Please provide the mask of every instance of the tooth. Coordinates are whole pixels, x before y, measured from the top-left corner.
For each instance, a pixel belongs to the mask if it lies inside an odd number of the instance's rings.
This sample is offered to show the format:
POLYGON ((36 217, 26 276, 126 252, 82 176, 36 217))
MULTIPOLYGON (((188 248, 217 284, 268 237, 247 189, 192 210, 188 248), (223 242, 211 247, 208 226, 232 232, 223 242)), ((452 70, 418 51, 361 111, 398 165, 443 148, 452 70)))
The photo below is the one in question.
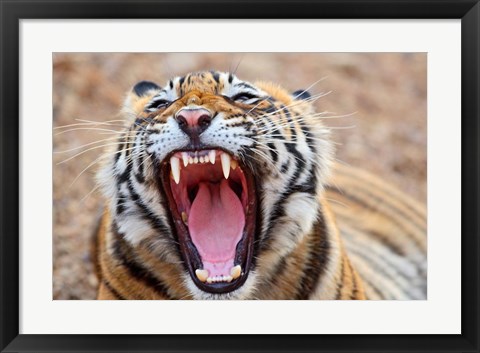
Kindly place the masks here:
POLYGON ((200 161, 200 163, 204 163, 204 159, 202 155, 199 159, 200 161))
POLYGON ((207 283, 212 283, 213 282, 213 278, 209 277, 207 279, 207 283))
POLYGON ((198 157, 195 157, 194 159, 194 163, 197 164, 199 160, 198 157))
POLYGON ((221 160, 223 172, 225 179, 228 179, 230 171, 230 164, 231 160, 230 156, 226 153, 222 153, 221 156, 221 160))
POLYGON ((196 269, 195 273, 197 277, 201 282, 205 282, 208 281, 209 277, 208 276, 209 273, 208 270, 202 269, 196 269))
POLYGON ((233 267, 230 272, 232 279, 236 279, 236 278, 240 277, 241 271, 241 266, 239 265, 237 265, 233 267))
POLYGON ((185 168, 189 163, 189 158, 187 153, 185 152, 183 152, 182 154, 183 164, 185 168))
POLYGON ((170 161, 172 174, 176 184, 179 184, 180 178, 180 163, 178 158, 176 157, 171 157, 170 161))
POLYGON ((187 212, 182 212, 181 216, 184 223, 187 223, 188 217, 186 213, 187 212))
POLYGON ((190 158, 187 160, 189 160, 189 164, 194 164, 194 161, 192 157, 188 157, 190 158))
POLYGON ((231 282, 233 279, 233 277, 231 276, 227 276, 225 277, 227 282, 231 282))
POLYGON ((214 150, 210 150, 208 154, 209 159, 212 164, 215 164, 216 152, 214 150))
POLYGON ((209 162, 209 158, 207 154, 204 158, 205 163, 208 163, 209 162))
POLYGON ((238 162, 234 159, 232 159, 231 162, 231 167, 234 171, 237 167, 238 165, 238 162))

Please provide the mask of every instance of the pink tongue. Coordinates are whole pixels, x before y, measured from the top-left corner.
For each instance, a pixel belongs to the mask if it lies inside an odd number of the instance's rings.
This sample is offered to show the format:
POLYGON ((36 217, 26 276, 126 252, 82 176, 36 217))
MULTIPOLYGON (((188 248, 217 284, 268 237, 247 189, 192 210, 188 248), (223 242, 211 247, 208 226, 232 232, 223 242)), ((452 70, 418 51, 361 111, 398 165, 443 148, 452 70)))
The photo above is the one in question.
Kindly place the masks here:
POLYGON ((245 217, 242 205, 239 199, 230 187, 227 180, 223 179, 220 184, 215 184, 207 182, 203 182, 199 183, 199 190, 192 204, 188 220, 188 226, 192 240, 200 254, 205 269, 209 270, 209 277, 225 275, 226 276, 230 275, 230 270, 234 264, 236 246, 242 236, 245 223, 245 217))

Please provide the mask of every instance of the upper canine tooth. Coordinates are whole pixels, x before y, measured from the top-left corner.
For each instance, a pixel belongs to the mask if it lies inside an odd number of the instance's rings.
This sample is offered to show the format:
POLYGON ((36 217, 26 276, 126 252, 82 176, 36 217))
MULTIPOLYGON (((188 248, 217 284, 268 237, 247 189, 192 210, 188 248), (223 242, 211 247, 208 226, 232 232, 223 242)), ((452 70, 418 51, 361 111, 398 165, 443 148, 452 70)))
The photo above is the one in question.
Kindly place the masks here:
POLYGON ((216 152, 214 150, 210 150, 208 154, 209 159, 212 164, 215 164, 216 152))
POLYGON ((238 162, 234 159, 232 159, 231 162, 231 167, 234 171, 237 167, 238 165, 238 162))
POLYGON ((233 280, 239 277, 241 273, 241 265, 237 265, 233 267, 232 266, 230 273, 230 274, 233 280))
POLYGON ((196 268, 195 273, 198 279, 202 282, 206 282, 208 278, 209 273, 208 270, 202 269, 197 269, 196 268))
POLYGON ((171 157, 170 161, 172 174, 176 184, 179 184, 180 178, 180 162, 178 158, 176 157, 171 157))
POLYGON ((222 152, 221 157, 222 168, 225 179, 228 179, 230 171, 230 168, 231 158, 227 153, 223 153, 222 152))
POLYGON ((182 156, 184 168, 185 167, 189 164, 189 157, 187 153, 186 152, 182 152, 182 156))

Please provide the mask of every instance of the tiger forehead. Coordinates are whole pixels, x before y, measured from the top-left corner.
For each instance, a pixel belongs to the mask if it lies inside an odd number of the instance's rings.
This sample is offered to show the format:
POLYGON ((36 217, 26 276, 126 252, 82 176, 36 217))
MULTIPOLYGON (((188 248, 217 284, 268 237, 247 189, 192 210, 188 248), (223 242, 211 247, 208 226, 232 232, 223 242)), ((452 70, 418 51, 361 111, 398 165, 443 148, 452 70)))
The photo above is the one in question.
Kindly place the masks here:
POLYGON ((173 114, 179 110, 185 107, 190 107, 192 106, 205 108, 211 112, 219 112, 235 114, 241 113, 242 111, 240 108, 233 105, 226 101, 224 97, 215 94, 209 93, 201 92, 197 90, 193 90, 177 100, 164 112, 164 115, 168 115, 173 114))
POLYGON ((219 73, 203 72, 197 73, 192 73, 180 78, 178 82, 177 93, 180 97, 191 91, 196 91, 213 94, 217 93, 223 90, 224 84, 219 73))

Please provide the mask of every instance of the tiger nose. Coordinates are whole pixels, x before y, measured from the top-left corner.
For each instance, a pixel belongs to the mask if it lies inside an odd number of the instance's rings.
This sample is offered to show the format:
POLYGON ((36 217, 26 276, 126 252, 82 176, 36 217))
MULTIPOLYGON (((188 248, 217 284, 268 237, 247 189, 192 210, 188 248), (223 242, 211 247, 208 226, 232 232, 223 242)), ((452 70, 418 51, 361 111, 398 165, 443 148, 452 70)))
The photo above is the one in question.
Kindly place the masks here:
POLYGON ((180 128, 188 135, 192 138, 192 135, 198 135, 208 128, 211 122, 212 118, 210 112, 204 109, 183 109, 176 114, 175 119, 178 123, 180 128))

